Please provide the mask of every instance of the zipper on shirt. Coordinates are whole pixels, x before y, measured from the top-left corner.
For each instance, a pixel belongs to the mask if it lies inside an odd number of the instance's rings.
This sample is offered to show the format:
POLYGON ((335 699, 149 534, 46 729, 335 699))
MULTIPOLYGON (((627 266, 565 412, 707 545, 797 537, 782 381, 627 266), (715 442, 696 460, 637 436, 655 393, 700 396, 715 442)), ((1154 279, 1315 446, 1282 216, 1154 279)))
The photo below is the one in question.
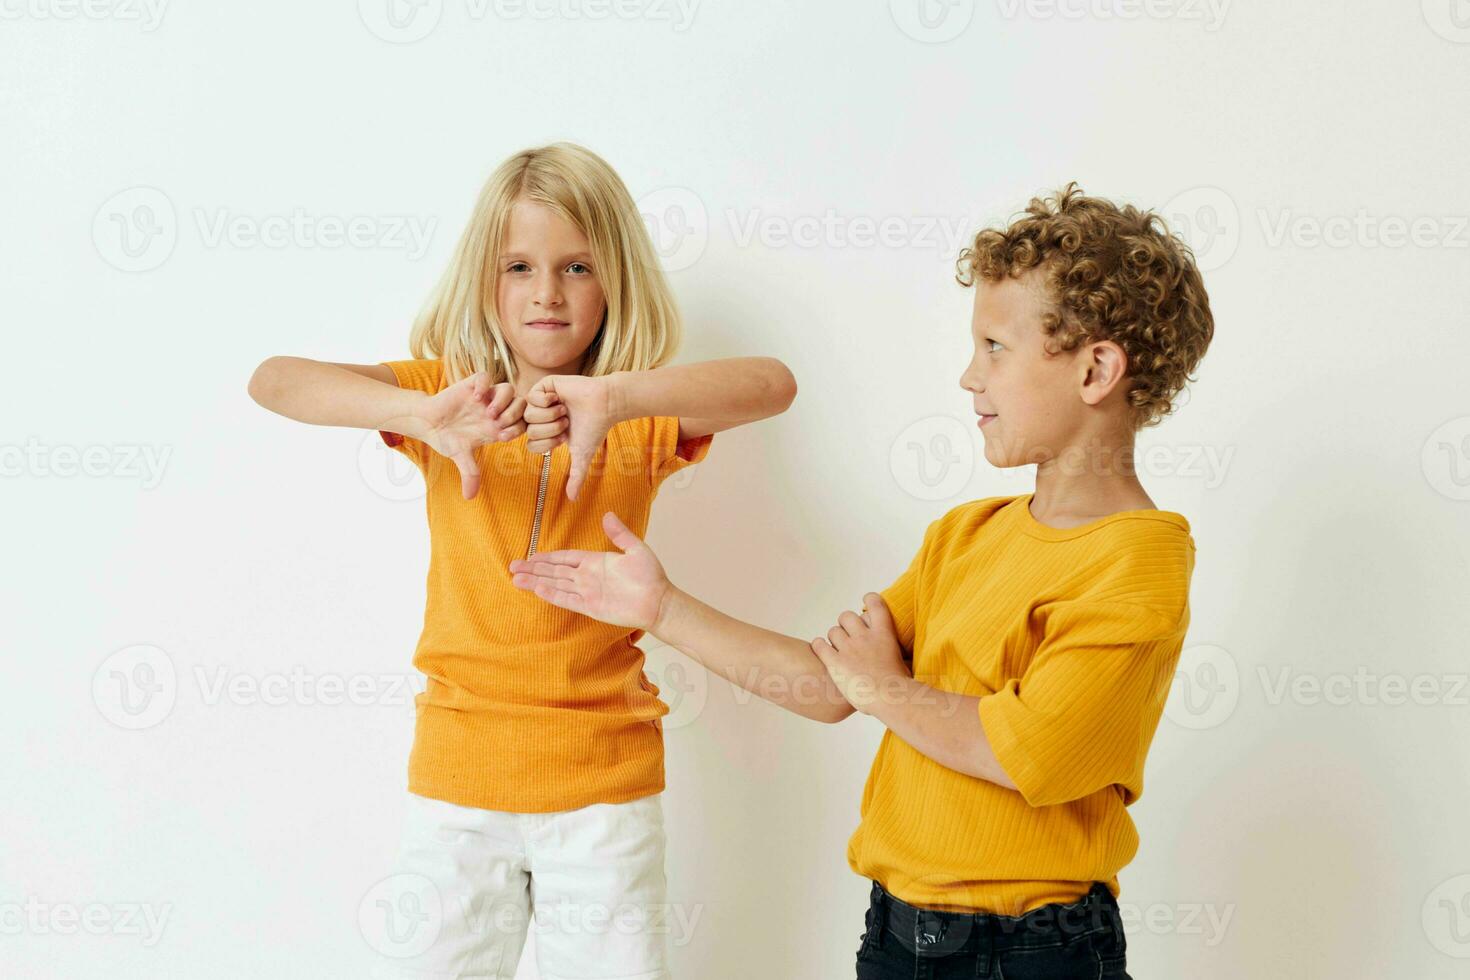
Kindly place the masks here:
POLYGON ((535 554, 537 546, 551 463, 552 451, 548 451, 543 454, 543 464, 539 484, 528 550, 526 556, 528 560, 535 554))

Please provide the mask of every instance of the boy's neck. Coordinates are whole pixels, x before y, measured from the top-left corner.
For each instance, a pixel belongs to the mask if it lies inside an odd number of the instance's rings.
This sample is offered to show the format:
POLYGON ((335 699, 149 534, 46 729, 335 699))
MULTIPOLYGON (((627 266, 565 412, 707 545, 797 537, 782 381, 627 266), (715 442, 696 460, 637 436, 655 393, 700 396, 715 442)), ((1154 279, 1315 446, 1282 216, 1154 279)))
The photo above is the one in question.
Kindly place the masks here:
POLYGON ((1156 508, 1136 475, 1133 444, 1131 438, 1124 445, 1108 446, 1098 445, 1089 452, 1078 448, 1039 464, 1036 473, 1036 488, 1030 502, 1031 515, 1041 523, 1058 528, 1079 526, 1122 511, 1156 508))

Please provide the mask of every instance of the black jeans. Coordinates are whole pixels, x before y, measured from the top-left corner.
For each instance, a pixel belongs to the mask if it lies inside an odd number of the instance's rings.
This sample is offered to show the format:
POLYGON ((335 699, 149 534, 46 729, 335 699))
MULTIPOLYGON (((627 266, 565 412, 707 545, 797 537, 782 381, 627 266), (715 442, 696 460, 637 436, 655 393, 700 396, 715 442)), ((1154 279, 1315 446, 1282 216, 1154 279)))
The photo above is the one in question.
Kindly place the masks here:
POLYGON ((890 894, 874 880, 863 935, 856 959, 857 980, 1046 980, 1130 980, 1125 968, 1125 939, 1117 903, 1103 882, 1095 882, 1090 892, 1076 903, 1050 903, 1020 916, 938 911, 911 906, 890 894))

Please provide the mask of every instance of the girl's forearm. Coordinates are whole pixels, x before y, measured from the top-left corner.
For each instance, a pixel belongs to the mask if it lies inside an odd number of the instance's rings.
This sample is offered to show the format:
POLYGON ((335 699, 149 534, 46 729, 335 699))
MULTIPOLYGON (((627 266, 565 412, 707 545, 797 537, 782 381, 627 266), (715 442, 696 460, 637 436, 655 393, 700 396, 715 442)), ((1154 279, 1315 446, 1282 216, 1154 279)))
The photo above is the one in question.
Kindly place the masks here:
POLYGON ((420 438, 422 433, 416 408, 429 397, 421 392, 384 383, 331 364, 298 357, 279 356, 267 359, 257 368, 249 382, 249 394, 258 404, 280 415, 309 424, 383 430, 420 438))
POLYGON ((670 585, 661 603, 658 617, 648 632, 691 657, 711 671, 773 703, 810 719, 836 723, 853 712, 808 643, 733 618, 670 585))
POLYGON ((613 375, 611 411, 618 421, 657 415, 706 418, 737 423, 749 422, 779 414, 789 406, 796 394, 796 382, 790 370, 778 359, 766 357, 742 357, 668 366, 647 371, 619 372, 613 375))

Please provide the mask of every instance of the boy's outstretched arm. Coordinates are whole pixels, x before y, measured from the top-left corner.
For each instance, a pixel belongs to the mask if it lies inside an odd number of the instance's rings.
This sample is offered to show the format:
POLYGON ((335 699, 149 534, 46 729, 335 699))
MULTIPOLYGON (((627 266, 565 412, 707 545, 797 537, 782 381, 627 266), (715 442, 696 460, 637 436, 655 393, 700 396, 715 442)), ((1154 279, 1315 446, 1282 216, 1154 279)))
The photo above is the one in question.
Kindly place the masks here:
POLYGON ((939 690, 911 676, 896 635, 893 621, 883 597, 876 592, 865 595, 865 615, 845 611, 826 637, 813 640, 809 649, 820 659, 846 700, 858 710, 877 718, 914 749, 949 768, 1012 789, 1018 788, 1002 767, 989 742, 979 716, 979 698, 939 690))
POLYGON ((644 630, 696 660, 711 671, 773 703, 813 720, 836 723, 854 711, 806 642, 749 624, 725 615, 671 585, 655 554, 611 512, 603 516, 604 531, 622 553, 565 550, 539 553, 533 559, 511 561, 512 584, 558 606, 611 624, 644 630))

